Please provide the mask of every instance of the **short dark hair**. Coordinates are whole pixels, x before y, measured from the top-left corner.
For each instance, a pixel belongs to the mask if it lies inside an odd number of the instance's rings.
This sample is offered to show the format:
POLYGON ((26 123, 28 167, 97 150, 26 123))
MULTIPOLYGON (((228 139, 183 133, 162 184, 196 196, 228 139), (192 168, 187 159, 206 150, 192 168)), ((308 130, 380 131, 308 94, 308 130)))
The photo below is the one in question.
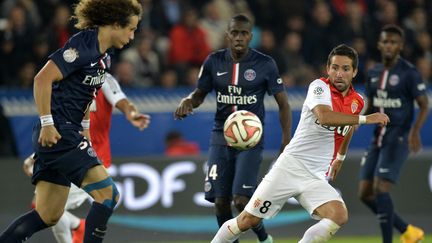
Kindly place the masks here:
POLYGON ((383 32, 396 34, 400 36, 403 41, 405 38, 405 34, 402 28, 396 25, 392 24, 389 24, 382 27, 384 28, 381 29, 381 33, 383 32))
POLYGON ((238 14, 234 16, 233 16, 228 24, 228 30, 230 27, 231 22, 242 22, 250 24, 252 27, 252 22, 249 17, 244 14, 238 14))
POLYGON ((345 44, 341 44, 332 49, 332 50, 328 56, 327 62, 327 66, 330 66, 332 57, 337 55, 341 56, 345 56, 349 57, 352 61, 352 65, 354 70, 357 70, 358 66, 358 56, 357 51, 353 48, 345 44))

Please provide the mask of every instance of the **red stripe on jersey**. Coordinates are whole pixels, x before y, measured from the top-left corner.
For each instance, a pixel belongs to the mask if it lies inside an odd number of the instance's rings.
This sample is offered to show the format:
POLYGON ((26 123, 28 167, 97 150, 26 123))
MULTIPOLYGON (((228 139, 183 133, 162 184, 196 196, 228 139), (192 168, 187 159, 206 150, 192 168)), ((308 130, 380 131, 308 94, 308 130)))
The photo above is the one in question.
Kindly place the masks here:
MULTIPOLYGON (((238 75, 239 63, 233 63, 232 80, 232 85, 234 85, 234 86, 238 84, 238 75)), ((232 107, 232 112, 233 112, 237 111, 237 107, 238 106, 234 105, 232 107)))

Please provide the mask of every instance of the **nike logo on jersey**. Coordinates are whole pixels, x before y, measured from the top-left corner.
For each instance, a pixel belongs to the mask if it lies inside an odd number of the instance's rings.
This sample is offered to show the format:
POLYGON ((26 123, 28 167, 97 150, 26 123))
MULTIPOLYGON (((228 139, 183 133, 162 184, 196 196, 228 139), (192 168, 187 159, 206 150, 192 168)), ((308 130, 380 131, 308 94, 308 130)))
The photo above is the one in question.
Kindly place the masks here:
POLYGON ((90 66, 93 67, 97 64, 99 63, 97 62, 93 63, 91 63, 90 66))
POLYGON ((216 74, 217 76, 221 76, 226 74, 229 72, 217 72, 216 74))
POLYGON ((373 77, 375 78, 371 78, 371 82, 373 83, 378 81, 380 79, 377 77, 373 77))
POLYGON ((242 187, 244 189, 249 189, 254 188, 254 186, 250 186, 243 184, 242 187))
POLYGON ((387 168, 379 168, 378 172, 379 170, 379 173, 388 173, 389 171, 389 169, 387 168))

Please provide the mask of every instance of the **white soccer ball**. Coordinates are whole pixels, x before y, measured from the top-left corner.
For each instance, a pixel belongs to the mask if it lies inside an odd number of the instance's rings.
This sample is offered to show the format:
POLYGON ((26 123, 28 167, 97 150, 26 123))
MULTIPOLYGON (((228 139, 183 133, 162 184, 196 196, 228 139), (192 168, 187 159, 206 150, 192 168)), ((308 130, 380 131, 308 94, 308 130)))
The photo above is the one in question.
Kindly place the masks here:
POLYGON ((253 113, 249 111, 244 110, 240 110, 231 114, 226 120, 224 124, 224 135, 226 142, 227 140, 228 145, 240 150, 244 150, 249 149, 253 147, 258 144, 261 139, 262 135, 262 124, 259 118, 253 113))

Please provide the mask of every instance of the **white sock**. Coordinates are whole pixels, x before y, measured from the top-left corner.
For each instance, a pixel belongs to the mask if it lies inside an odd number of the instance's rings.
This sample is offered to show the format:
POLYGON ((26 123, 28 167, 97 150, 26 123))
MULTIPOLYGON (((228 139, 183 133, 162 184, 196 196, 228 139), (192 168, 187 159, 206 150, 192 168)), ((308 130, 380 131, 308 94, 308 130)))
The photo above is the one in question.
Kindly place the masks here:
POLYGON ((56 225, 52 226, 52 230, 55 238, 58 243, 72 243, 72 237, 71 230, 76 228, 79 226, 80 220, 79 218, 67 211, 65 211, 56 225))
POLYGON ((242 233, 239 228, 237 222, 237 218, 234 218, 227 221, 221 226, 211 242, 212 243, 230 243, 236 240, 242 233))
POLYGON ((313 225, 305 232, 303 238, 298 242, 301 243, 319 243, 328 241, 338 230, 341 227, 331 220, 326 218, 324 218, 317 223, 313 225))

